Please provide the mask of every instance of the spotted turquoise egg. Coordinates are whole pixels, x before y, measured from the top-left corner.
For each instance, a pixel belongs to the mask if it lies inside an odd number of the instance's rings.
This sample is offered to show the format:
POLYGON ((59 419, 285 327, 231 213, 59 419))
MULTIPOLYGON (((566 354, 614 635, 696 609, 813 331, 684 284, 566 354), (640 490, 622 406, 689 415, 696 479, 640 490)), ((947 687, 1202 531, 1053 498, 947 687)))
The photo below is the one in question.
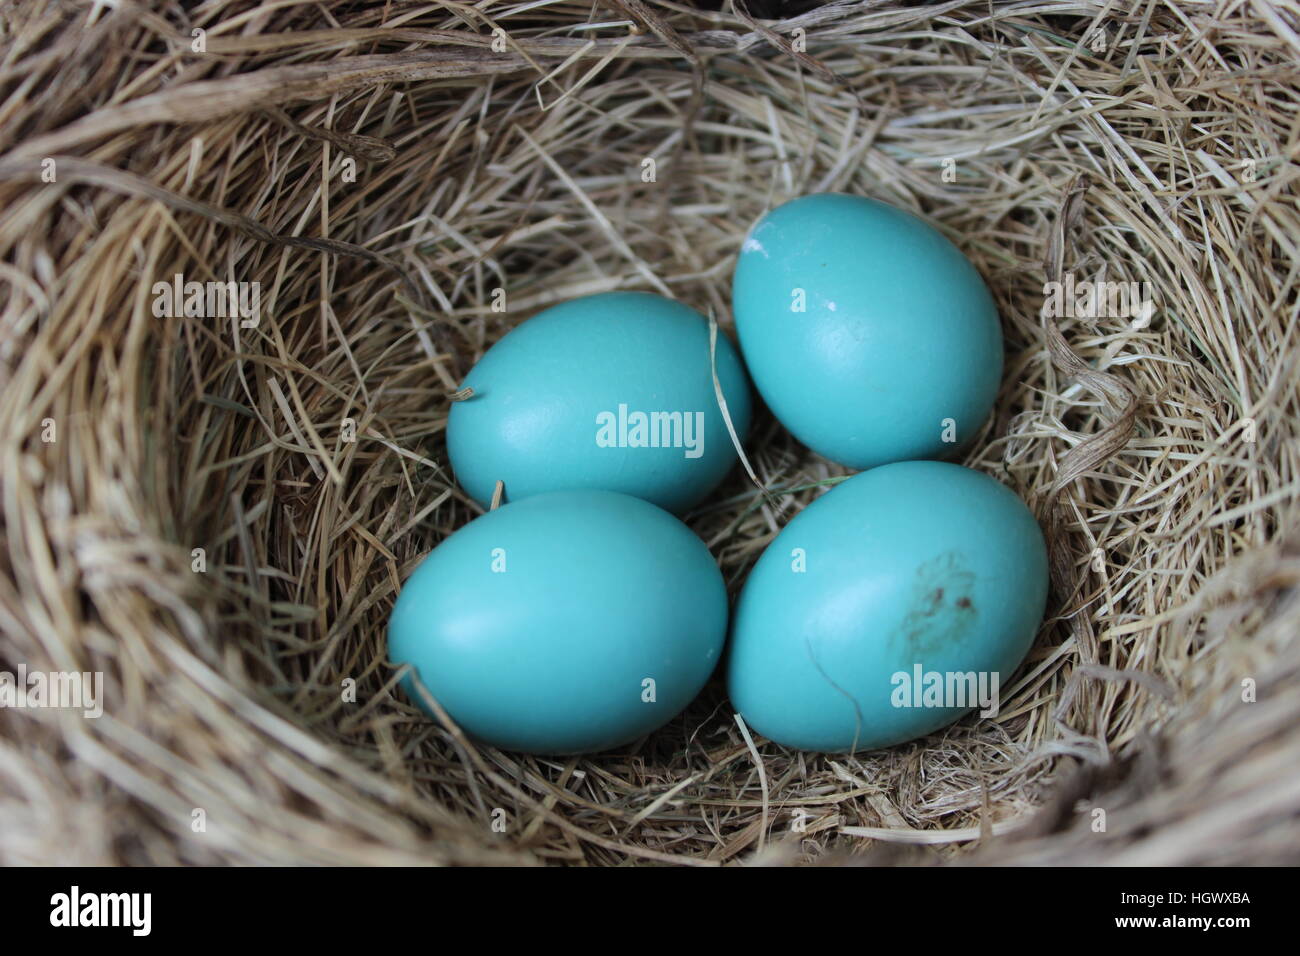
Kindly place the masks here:
POLYGON ((763 216, 745 238, 733 279, 733 310, 742 351, 753 382, 777 418, 803 443, 825 457, 858 470, 900 460, 946 457, 972 439, 989 413, 998 390, 1002 366, 1002 340, 996 307, 980 275, 962 253, 935 229, 913 215, 876 200, 839 194, 815 194, 789 201, 763 216))
MULTIPOLYGON (((453 404, 446 431, 450 462, 463 488, 482 505, 488 503, 499 479, 509 502, 552 490, 601 489, 635 495, 679 514, 703 499, 725 476, 738 458, 715 394, 708 321, 685 305, 646 292, 610 292, 565 302, 529 318, 491 347, 464 380, 473 397, 453 404)), ((751 409, 748 382, 737 353, 721 331, 716 338, 716 371, 738 439, 748 431, 751 409)))
MULTIPOLYGON (((480 516, 451 535, 426 556, 402 587, 391 615, 387 639, 393 665, 409 664, 431 696, 466 733, 480 742, 511 751, 556 755, 594 752, 623 745, 655 730, 680 712, 704 686, 721 654, 727 625, 727 598, 721 574, 704 542, 670 514, 641 499, 606 491, 568 491, 535 495, 480 516)), ((409 698, 426 707, 418 687, 408 677, 402 684, 409 698)))
POLYGON ((1048 576, 1045 542, 1031 512, 1013 492, 984 474, 949 463, 918 461, 886 465, 851 477, 809 505, 783 528, 750 571, 734 615, 727 674, 731 702, 753 729, 782 745, 812 751, 862 751, 904 742, 939 729, 974 708, 991 716, 1002 690, 1029 649, 1044 613, 1048 576))

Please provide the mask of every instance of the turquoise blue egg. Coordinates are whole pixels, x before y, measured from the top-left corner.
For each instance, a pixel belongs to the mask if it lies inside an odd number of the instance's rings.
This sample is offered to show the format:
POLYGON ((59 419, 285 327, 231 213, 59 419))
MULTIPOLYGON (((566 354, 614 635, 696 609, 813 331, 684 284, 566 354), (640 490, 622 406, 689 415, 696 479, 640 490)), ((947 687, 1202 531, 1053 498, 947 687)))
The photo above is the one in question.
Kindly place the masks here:
MULTIPOLYGON (((605 491, 569 491, 535 495, 480 516, 451 535, 424 558, 402 587, 389 622, 389 656, 394 665, 408 664, 441 707, 473 739, 509 751, 555 755, 595 752, 623 745, 655 730, 680 712, 704 686, 721 654, 727 626, 727 598, 721 574, 705 544, 672 515, 641 499, 605 491)), ((409 678, 402 683, 407 695, 423 707, 426 701, 409 678)))
POLYGON ((776 417, 803 443, 826 458, 859 470, 895 461, 946 457, 972 440, 991 409, 998 390, 1002 366, 1002 341, 996 306, 976 269, 943 235, 917 217, 877 200, 838 194, 813 194, 783 204, 762 217, 745 239, 733 279, 733 311, 743 354, 753 382, 776 417))
POLYGON ((754 730, 787 747, 813 751, 865 751, 907 741, 942 728, 970 710, 989 711, 1029 649, 1044 613, 1049 576, 1043 535, 1028 508, 1013 492, 984 474, 949 463, 918 461, 890 464, 853 476, 810 504, 787 524, 763 553, 747 579, 734 616, 727 672, 731 702, 754 730))
MULTIPOLYGON (((565 302, 528 319, 491 347, 464 380, 474 396, 452 406, 446 433, 450 461, 463 488, 482 505, 491 499, 497 480, 503 481, 506 500, 516 501, 541 492, 583 488, 615 491, 640 497, 679 514, 697 503, 723 479, 738 457, 715 396, 707 321, 687 306, 646 292, 609 292, 565 302)), ((716 347, 717 371, 737 438, 743 439, 749 427, 751 404, 748 383, 736 350, 720 331, 716 347)))

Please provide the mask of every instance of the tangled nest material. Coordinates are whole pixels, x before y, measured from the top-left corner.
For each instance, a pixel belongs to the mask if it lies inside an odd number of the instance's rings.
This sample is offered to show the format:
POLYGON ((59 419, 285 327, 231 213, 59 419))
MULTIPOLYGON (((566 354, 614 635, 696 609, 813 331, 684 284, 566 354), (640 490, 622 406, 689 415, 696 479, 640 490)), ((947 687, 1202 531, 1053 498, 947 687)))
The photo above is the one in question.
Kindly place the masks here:
MULTIPOLYGON (((96 720, 65 710, 0 710, 0 862, 183 863, 1109 862, 1147 864, 1284 862, 1300 856, 1300 545, 1290 533, 1297 515, 1300 18, 1293 3, 1065 2, 693 6, 669 1, 257 4, 249 0, 100 4, 23 0, 0 8, 0 433, 3 479, 0 669, 102 671, 106 711, 96 720), (442 433, 459 377, 507 329, 551 302, 617 287, 660 291, 729 322, 729 274, 746 226, 773 203, 817 189, 870 195, 918 212, 951 236, 987 278, 1003 317, 1008 363, 995 414, 965 463, 1000 477, 1037 509, 1049 534, 1055 591, 1043 631, 994 720, 969 719, 921 742, 854 757, 795 753, 742 735, 717 685, 667 727, 626 752, 554 761, 484 750, 423 716, 396 691, 383 636, 398 584, 432 546, 476 514, 447 468, 442 433), (261 283, 261 320, 154 315, 154 286, 180 273, 186 280, 261 283), (1150 282, 1156 310, 1147 317, 1045 316, 1045 281, 1075 279, 1150 282)), ((770 501, 740 472, 690 522, 718 557, 732 593, 781 524, 841 474, 761 415, 746 448, 770 501)))

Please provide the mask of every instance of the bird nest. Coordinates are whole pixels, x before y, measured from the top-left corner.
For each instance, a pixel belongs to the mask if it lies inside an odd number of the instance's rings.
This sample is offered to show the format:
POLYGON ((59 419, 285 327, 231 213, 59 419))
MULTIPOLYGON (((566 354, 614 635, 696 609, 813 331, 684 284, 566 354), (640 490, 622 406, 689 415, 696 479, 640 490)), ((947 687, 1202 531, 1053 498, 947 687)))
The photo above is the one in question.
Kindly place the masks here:
MULTIPOLYGON (((0 708, 0 859, 7 863, 355 863, 1098 862, 1152 864, 1283 861, 1300 847, 1300 547, 1291 536, 1300 488, 1297 375, 1297 102, 1300 24, 1285 6, 1188 2, 725 3, 720 10, 674 2, 254 3, 76 5, 24 0, 0 9, 0 436, 4 466, 0 670, 102 674, 102 717, 62 708, 0 708), (550 303, 614 288, 658 291, 730 324, 729 277, 746 228, 771 205, 827 189, 875 197, 923 215, 966 252, 993 291, 1003 323, 1007 365, 995 412, 964 461, 1012 486, 1038 513, 1050 546, 1053 588, 1046 622, 994 718, 971 717, 914 743, 854 756, 797 753, 744 733, 717 683, 664 729, 619 752, 555 760, 496 752, 425 716, 397 691, 384 631, 400 583, 424 554, 481 510, 458 488, 444 455, 447 413, 463 374, 505 332, 550 303), (1140 308, 1055 295, 1086 282, 1142 291, 1140 308), (224 313, 186 284, 235 290, 224 313)), ((781 525, 841 475, 760 411, 745 449, 764 496, 741 468, 688 522, 718 558, 732 595, 781 525)))

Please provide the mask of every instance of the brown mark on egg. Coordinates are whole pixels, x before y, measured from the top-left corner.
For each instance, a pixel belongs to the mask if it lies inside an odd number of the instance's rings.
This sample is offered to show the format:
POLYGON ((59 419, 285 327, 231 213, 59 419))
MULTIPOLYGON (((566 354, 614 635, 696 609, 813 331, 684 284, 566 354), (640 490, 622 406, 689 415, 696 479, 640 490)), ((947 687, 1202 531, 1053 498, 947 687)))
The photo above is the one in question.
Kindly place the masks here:
POLYGON ((906 614, 895 637, 906 660, 924 665, 929 658, 962 640, 975 618, 976 609, 971 596, 975 582, 975 574, 965 566, 961 554, 950 550, 920 565, 916 570, 906 614))

